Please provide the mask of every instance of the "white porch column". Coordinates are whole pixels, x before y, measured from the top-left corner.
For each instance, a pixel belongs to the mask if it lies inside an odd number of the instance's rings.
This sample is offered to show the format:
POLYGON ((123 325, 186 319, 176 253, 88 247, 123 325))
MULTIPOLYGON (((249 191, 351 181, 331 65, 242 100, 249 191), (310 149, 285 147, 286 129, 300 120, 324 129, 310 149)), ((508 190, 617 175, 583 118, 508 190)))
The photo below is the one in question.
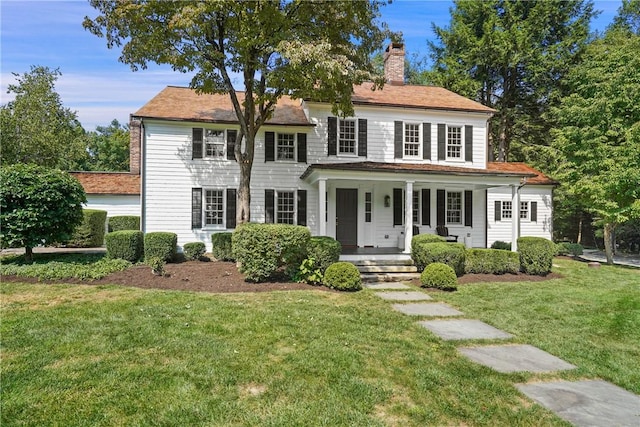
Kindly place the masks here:
POLYGON ((327 229, 326 214, 327 210, 326 197, 326 179, 320 179, 318 183, 318 190, 319 204, 318 202, 319 210, 318 214, 319 234, 321 236, 327 236, 327 229))
POLYGON ((413 193, 413 181, 406 181, 405 198, 405 246, 404 253, 411 253, 411 243, 413 232, 413 193))
POLYGON ((512 188, 512 239, 511 250, 516 253, 518 249, 517 244, 517 240, 519 236, 520 222, 520 206, 519 187, 515 184, 512 188))

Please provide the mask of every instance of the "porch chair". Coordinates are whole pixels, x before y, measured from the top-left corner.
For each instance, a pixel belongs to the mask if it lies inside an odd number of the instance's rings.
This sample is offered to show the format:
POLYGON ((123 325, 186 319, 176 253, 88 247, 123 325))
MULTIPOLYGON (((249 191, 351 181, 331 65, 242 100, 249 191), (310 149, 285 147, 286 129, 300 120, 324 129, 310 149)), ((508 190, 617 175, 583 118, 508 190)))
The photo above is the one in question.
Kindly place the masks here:
POLYGON ((445 238, 447 242, 457 242, 459 236, 457 235, 450 235, 446 226, 443 225, 439 225, 436 227, 436 231, 438 235, 443 237, 445 238))

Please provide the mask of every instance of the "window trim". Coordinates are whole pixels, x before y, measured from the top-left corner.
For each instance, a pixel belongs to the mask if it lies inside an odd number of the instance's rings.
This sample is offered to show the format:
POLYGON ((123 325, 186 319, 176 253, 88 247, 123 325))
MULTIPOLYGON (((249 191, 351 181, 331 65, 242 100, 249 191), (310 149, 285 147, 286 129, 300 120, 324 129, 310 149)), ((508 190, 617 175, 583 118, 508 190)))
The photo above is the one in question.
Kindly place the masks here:
POLYGON ((512 201, 507 201, 503 200, 501 203, 501 207, 500 216, 501 219, 506 219, 510 220, 513 219, 513 205, 512 201), (504 214, 508 211, 508 215, 504 214))
POLYGON ((293 132, 276 132, 275 135, 274 147, 275 151, 275 161, 285 163, 294 163, 298 162, 297 153, 298 155, 298 140, 297 133, 293 132), (281 135, 289 135, 293 136, 293 145, 291 148, 293 157, 289 159, 279 159, 280 152, 279 148, 280 138, 281 135))
POLYGON ((530 221, 530 210, 531 212, 530 206, 530 202, 528 201, 520 201, 519 215, 519 219, 521 220, 530 221), (523 205, 525 205, 527 209, 522 209, 523 205), (522 215, 524 212, 525 216, 523 217, 522 215))
POLYGON ((200 141, 201 147, 201 157, 197 157, 194 159, 201 160, 218 160, 216 161, 225 160, 229 160, 227 151, 229 143, 229 131, 235 130, 231 128, 205 127, 191 127, 191 143, 194 144, 193 137, 193 129, 200 129, 202 132, 202 140, 200 141), (207 131, 222 132, 223 134, 223 139, 221 143, 222 146, 221 155, 217 156, 207 155, 207 146, 206 135, 207 131))
POLYGON ((446 124, 445 135, 445 161, 464 162, 465 160, 465 125, 460 125, 446 124), (450 129, 454 129, 452 128, 456 128, 460 130, 459 147, 459 156, 453 157, 449 155, 449 150, 450 146, 453 147, 450 143, 449 134, 450 129))
POLYGON ((297 190, 284 190, 274 189, 274 224, 280 224, 297 225, 297 216, 298 212, 297 199, 297 190), (287 193, 291 194, 292 202, 292 209, 290 213, 292 216, 292 222, 279 222, 280 208, 280 195, 283 193, 287 193))
POLYGON ((222 188, 204 187, 202 189, 202 206, 201 211, 202 225, 202 229, 226 229, 226 211, 227 207, 226 198, 226 189, 222 188), (221 214, 222 220, 222 224, 207 224, 207 191, 218 191, 221 193, 222 205, 221 214))
POLYGON ((358 119, 354 117, 352 118, 341 118, 337 117, 336 141, 337 145, 336 150, 336 155, 346 157, 358 157, 358 119), (341 125, 346 122, 353 123, 353 152, 345 152, 341 151, 341 125))
MULTIPOLYGON (((423 160, 423 123, 419 122, 414 122, 410 121, 408 122, 403 122, 402 147, 402 159, 408 159, 417 160, 415 159, 423 160), (410 126, 417 126, 416 130, 418 141, 415 155, 410 155, 406 154, 407 144, 407 128, 408 124, 410 126)), ((415 142, 411 142, 410 144, 416 144, 415 142)))
POLYGON ((464 190, 446 190, 445 197, 445 222, 447 225, 464 226, 464 214, 465 210, 464 201, 464 190), (459 209, 450 209, 449 204, 449 194, 457 194, 459 197, 459 209), (449 212, 452 211, 458 211, 459 220, 457 222, 453 222, 449 220, 450 217, 449 212))

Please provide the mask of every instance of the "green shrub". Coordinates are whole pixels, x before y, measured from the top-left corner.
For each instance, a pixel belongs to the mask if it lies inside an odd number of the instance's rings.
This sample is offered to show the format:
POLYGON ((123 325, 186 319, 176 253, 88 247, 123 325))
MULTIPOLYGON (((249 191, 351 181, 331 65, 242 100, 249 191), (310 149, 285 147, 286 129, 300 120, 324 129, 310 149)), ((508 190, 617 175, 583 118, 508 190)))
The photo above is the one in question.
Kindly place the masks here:
POLYGON ((330 265, 325 272, 323 282, 325 286, 338 290, 345 291, 356 291, 362 289, 360 273, 356 266, 348 262, 337 262, 330 265))
POLYGON ((143 257, 144 237, 142 231, 128 230, 123 230, 105 234, 105 240, 107 252, 107 256, 112 259, 123 259, 132 262, 137 262, 143 257))
POLYGON ((238 226, 232 234, 232 251, 234 259, 240 264, 239 271, 244 274, 247 281, 258 282, 263 281, 273 276, 277 273, 284 273, 290 277, 294 276, 303 260, 307 257, 307 249, 310 238, 310 233, 307 227, 281 224, 266 224, 246 223, 238 226))
POLYGON ((140 216, 114 216, 109 218, 108 223, 108 231, 110 232, 126 230, 140 230, 140 216))
POLYGON ((447 241, 444 237, 434 234, 419 234, 412 237, 412 242, 411 240, 412 248, 414 244, 426 243, 443 243, 447 241))
POLYGON ((177 234, 170 232, 151 232, 144 235, 144 256, 145 260, 157 257, 162 259, 166 262, 170 262, 175 259, 177 251, 177 234))
POLYGON ((36 254, 33 263, 26 262, 24 255, 3 256, 0 266, 0 275, 14 275, 22 277, 34 277, 40 280, 81 279, 100 279, 116 271, 121 271, 131 267, 131 262, 121 259, 109 259, 103 254, 36 254))
POLYGON ((537 237, 520 237, 517 242, 518 244, 518 252, 520 256, 521 270, 527 274, 543 276, 551 272, 553 258, 556 252, 556 245, 548 239, 537 237))
POLYGON ((565 242, 561 242, 556 244, 556 254, 561 255, 567 255, 578 256, 583 254, 583 245, 576 243, 565 242))
POLYGON ((206 252, 206 245, 202 242, 191 242, 183 245, 183 251, 184 255, 187 260, 199 260, 203 257, 206 252))
POLYGON ((509 243, 502 241, 494 241, 492 245, 491 244, 491 249, 495 249, 511 251, 511 243, 509 243))
POLYGON ((83 222, 74 231, 71 240, 67 242, 67 246, 72 247, 88 248, 89 247, 99 247, 103 245, 104 241, 107 211, 101 210, 83 209, 83 222))
POLYGON ((421 274, 421 283, 423 287, 435 288, 447 291, 453 291, 457 290, 457 279, 455 271, 449 266, 445 264, 436 262, 428 265, 421 274))
POLYGON ((312 284, 313 285, 321 284, 324 276, 323 272, 318 265, 314 258, 308 258, 303 260, 294 278, 296 282, 312 284))
POLYGON ((466 251, 465 260, 465 273, 503 274, 508 273, 517 274, 520 270, 519 253, 504 250, 494 249, 470 249, 466 251))
POLYGON ((315 267, 319 269, 323 274, 329 266, 339 260, 341 249, 341 244, 333 238, 325 236, 316 236, 310 238, 307 248, 307 252, 308 258, 313 258, 315 267))
POLYGON ((165 267, 166 263, 164 259, 160 257, 153 256, 149 258, 145 258, 145 263, 150 266, 153 274, 159 276, 164 276, 166 272, 165 271, 165 267))
POLYGON ((232 250, 232 232, 222 232, 220 233, 215 233, 211 235, 212 247, 212 254, 215 259, 221 261, 235 261, 232 250))
POLYGON ((412 257, 419 271, 423 271, 427 265, 438 262, 446 264, 453 268, 457 276, 461 276, 464 274, 465 246, 461 243, 418 243, 412 249, 412 257))

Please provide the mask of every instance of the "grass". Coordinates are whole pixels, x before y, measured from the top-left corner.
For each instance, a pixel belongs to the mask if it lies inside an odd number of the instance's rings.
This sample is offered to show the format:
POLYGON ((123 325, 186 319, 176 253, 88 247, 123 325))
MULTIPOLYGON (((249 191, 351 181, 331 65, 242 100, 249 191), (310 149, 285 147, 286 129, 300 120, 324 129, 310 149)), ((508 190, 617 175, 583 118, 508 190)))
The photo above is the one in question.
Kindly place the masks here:
POLYGON ((21 277, 32 277, 40 280, 81 279, 100 279, 116 271, 122 271, 133 265, 129 262, 121 259, 107 259, 104 254, 34 254, 34 263, 26 263, 24 255, 8 255, 0 258, 0 275, 15 275, 21 277))
POLYGON ((550 374, 501 374, 463 359, 456 351, 457 343, 444 342, 416 324, 416 319, 391 310, 390 304, 367 290, 355 294, 300 291, 251 294, 210 294, 147 290, 110 286, 0 284, 2 303, 2 398, 1 425, 265 425, 270 426, 483 425, 568 425, 551 413, 527 400, 513 387, 513 383, 558 378, 604 378, 638 394, 640 337, 640 273, 607 266, 595 271, 571 261, 557 261, 565 279, 534 283, 464 285, 455 293, 433 292, 432 297, 450 302, 472 317, 481 319, 517 335, 513 342, 529 342, 579 366, 579 370, 550 374))

